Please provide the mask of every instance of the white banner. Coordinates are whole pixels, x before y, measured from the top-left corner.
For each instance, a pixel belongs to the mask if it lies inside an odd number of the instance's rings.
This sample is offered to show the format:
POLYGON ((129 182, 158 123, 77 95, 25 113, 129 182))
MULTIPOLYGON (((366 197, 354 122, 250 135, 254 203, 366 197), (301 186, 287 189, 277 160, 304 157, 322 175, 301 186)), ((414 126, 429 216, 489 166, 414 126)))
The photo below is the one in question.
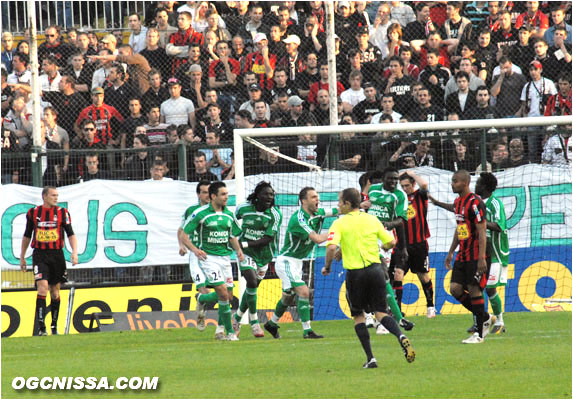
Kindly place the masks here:
MULTIPOLYGON (((85 183, 59 188, 59 200, 70 210, 73 228, 78 240, 79 268, 98 268, 139 265, 164 265, 185 263, 188 258, 179 256, 176 234, 184 209, 197 202, 195 183, 176 181, 164 182, 90 181, 85 183)), ((571 174, 569 169, 537 165, 529 165, 496 174, 499 184, 496 193, 504 202, 509 223, 511 248, 565 244, 571 243, 571 174)), ((282 235, 284 235, 289 218, 297 207, 298 193, 305 186, 312 186, 320 192, 322 208, 336 207, 338 191, 348 187, 358 187, 359 172, 327 171, 319 174, 315 172, 250 176, 246 178, 246 190, 249 194, 260 180, 270 181, 277 194, 276 201, 283 213, 282 235)), ((28 209, 41 203, 41 188, 17 185, 1 186, 0 200, 2 249, 1 268, 18 269, 21 241, 26 224, 25 215, 28 209)), ((453 215, 430 204, 428 215, 431 237, 429 243, 431 252, 448 251, 455 224, 453 215)), ((451 173, 431 168, 420 168, 416 171, 429 180, 432 195, 442 201, 452 203, 455 197, 450 188, 451 173)), ((235 193, 234 181, 228 181, 227 185, 231 194, 235 193)), ((33 251, 28 249, 27 256, 33 251)))

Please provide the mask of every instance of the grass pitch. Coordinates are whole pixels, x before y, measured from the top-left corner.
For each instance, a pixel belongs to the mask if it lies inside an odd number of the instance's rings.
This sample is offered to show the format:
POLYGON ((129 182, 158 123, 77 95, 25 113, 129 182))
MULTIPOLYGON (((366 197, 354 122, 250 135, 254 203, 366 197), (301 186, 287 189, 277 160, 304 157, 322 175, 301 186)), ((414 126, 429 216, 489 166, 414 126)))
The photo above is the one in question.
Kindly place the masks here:
POLYGON ((379 363, 379 369, 363 370, 364 355, 350 320, 314 322, 312 327, 326 338, 321 340, 303 340, 300 323, 281 324, 281 340, 274 340, 269 334, 259 340, 253 337, 248 326, 243 326, 240 342, 216 342, 213 338, 214 328, 210 327, 204 332, 188 329, 83 334, 64 336, 2 339, 2 398, 321 398, 572 398, 572 320, 569 312, 529 313, 505 313, 507 333, 488 336, 484 344, 464 345, 460 342, 467 337, 465 330, 471 323, 471 316, 448 315, 429 320, 424 317, 412 317, 417 326, 408 334, 416 351, 416 360, 412 365, 406 362, 400 347, 393 335, 378 336, 370 329, 373 351, 379 363), (28 377, 61 376, 107 377, 111 383, 116 377, 159 376, 159 386, 156 391, 14 390, 11 386, 12 379, 18 376, 28 377))

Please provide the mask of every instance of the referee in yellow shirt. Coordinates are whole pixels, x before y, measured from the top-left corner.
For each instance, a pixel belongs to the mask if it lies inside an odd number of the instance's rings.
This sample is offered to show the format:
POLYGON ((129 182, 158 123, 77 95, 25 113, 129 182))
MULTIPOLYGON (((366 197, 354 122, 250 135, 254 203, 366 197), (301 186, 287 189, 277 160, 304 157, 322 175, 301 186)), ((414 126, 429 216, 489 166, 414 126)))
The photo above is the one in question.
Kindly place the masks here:
POLYGON ((362 368, 377 368, 377 362, 372 353, 368 330, 365 324, 364 312, 374 312, 376 317, 385 328, 397 337, 408 362, 413 362, 415 358, 415 353, 408 338, 403 334, 395 320, 387 314, 386 293, 386 283, 379 256, 378 240, 382 241, 384 250, 390 250, 396 244, 393 235, 387 231, 376 217, 359 210, 361 196, 358 190, 351 188, 346 188, 339 195, 339 213, 344 215, 333 223, 329 231, 325 265, 322 270, 322 275, 328 275, 331 270, 331 263, 336 256, 338 245, 341 249, 343 266, 347 270, 346 279, 346 296, 355 325, 355 331, 367 356, 367 361, 362 368))

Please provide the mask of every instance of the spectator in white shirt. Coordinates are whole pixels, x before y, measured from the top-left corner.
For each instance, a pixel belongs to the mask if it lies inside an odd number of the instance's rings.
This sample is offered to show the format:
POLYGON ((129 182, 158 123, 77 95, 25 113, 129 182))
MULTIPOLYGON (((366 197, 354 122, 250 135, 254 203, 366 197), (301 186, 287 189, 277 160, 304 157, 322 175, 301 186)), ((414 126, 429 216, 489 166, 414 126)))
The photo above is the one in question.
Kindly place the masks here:
POLYGON ((355 105, 366 98, 364 94, 364 89, 361 87, 363 76, 361 72, 357 70, 355 70, 350 73, 349 78, 350 88, 341 93, 340 97, 342 101, 343 109, 344 113, 350 113, 355 105))
POLYGON ((566 166, 571 165, 572 149, 572 143, 570 140, 571 134, 570 125, 566 130, 549 138, 545 144, 542 155, 542 163, 547 164, 566 166))
POLYGON ((192 101, 181 96, 181 84, 177 78, 170 78, 168 81, 169 92, 171 97, 162 103, 160 109, 161 118, 159 122, 170 124, 181 125, 190 123, 193 128, 195 128, 196 121, 195 120, 195 109, 192 101))
POLYGON ((523 87, 520 99, 522 103, 521 109, 518 111, 517 116, 535 117, 544 115, 544 109, 549 96, 558 94, 554 82, 546 78, 542 77, 542 65, 539 61, 535 60, 530 63, 529 70, 531 81, 529 82, 523 87))
POLYGON ((142 25, 139 15, 135 13, 129 16, 128 22, 131 32, 128 43, 132 48, 134 53, 138 53, 146 47, 146 40, 147 28, 142 25))
POLYGON ((396 20, 402 27, 406 27, 407 24, 416 20, 416 17, 411 7, 399 1, 391 1, 391 16, 392 20, 396 20))
MULTIPOLYGON (((39 76, 40 89, 43 97, 49 92, 59 92, 59 83, 62 78, 58 70, 58 63, 56 58, 52 55, 48 55, 42 62, 42 69, 44 73, 39 76)), ((43 99, 49 101, 48 97, 43 99)))

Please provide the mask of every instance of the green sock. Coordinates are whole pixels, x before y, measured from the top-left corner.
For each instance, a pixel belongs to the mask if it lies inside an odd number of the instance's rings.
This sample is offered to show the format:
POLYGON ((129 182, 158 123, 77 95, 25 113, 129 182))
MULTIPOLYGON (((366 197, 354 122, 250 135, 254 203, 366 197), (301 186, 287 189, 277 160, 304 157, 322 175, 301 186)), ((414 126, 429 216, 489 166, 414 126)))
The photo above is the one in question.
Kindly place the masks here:
POLYGON ((241 315, 241 316, 246 312, 249 307, 248 300, 248 295, 247 290, 245 290, 241 298, 240 305, 239 303, 239 308, 241 315))
POLYGON ((257 288, 246 288, 245 292, 247 295, 247 300, 249 312, 251 314, 256 314, 257 312, 257 288))
POLYGON ((198 297, 198 301, 204 304, 213 304, 217 302, 218 300, 218 296, 216 292, 214 290, 213 292, 206 294, 202 294, 198 297))
POLYGON ((402 314, 398 305, 392 289, 392 287, 389 282, 386 282, 386 288, 387 292, 386 296, 388 305, 390 308, 394 317, 398 322, 402 320, 403 318, 402 314))
POLYGON ((220 301, 218 302, 219 308, 219 319, 223 324, 227 333, 234 333, 231 320, 231 313, 230 306, 228 301, 220 301))
POLYGON ((273 326, 277 326, 279 320, 287 309, 288 308, 282 301, 282 297, 277 303, 275 310, 272 317, 269 321, 269 323, 273 326))
POLYGON ((310 310, 309 299, 307 298, 303 298, 299 297, 297 303, 297 307, 302 324, 310 320, 310 310))
POLYGON ((497 292, 496 292, 493 297, 489 298, 494 315, 500 315, 502 312, 502 306, 501 299, 497 292))

